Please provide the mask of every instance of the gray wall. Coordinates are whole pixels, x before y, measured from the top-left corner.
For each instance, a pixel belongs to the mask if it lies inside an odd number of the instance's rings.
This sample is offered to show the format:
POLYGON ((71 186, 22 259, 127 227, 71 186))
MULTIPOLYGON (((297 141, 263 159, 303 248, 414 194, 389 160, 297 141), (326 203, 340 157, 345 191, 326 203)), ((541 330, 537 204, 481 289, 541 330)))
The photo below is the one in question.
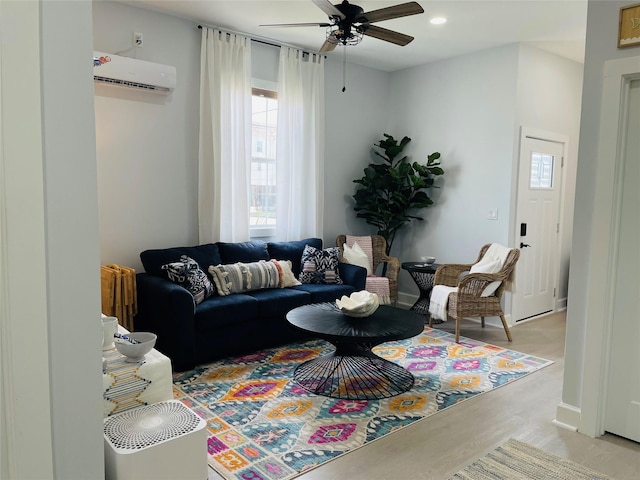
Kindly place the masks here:
MULTIPOLYGON (((490 242, 512 244, 514 235, 515 183, 518 169, 519 133, 522 126, 568 135, 570 148, 565 178, 561 248, 561 277, 559 297, 566 298, 578 137, 582 68, 580 64, 532 47, 514 44, 392 73, 390 86, 391 134, 399 138, 406 134, 413 139, 407 150, 413 160, 424 161, 430 152, 441 152, 445 176, 436 182, 442 189, 432 191, 437 204, 424 211, 425 222, 414 222, 411 227, 400 234, 393 252, 406 260, 426 255, 436 256, 438 262, 474 261, 480 245, 490 242), (488 220, 488 209, 498 209, 498 220, 488 220)), ((400 292, 416 294, 417 289, 406 273, 401 272, 400 292)))
MULTIPOLYGON (((94 50, 111 53, 129 49, 133 30, 144 33, 144 47, 122 53, 144 60, 177 66, 177 88, 168 98, 96 84, 95 106, 99 188, 101 255, 101 263, 119 263, 141 270, 139 254, 144 249, 194 244, 198 242, 197 205, 200 33, 194 22, 113 2, 93 2, 94 50)), ((388 121, 387 97, 389 73, 349 63, 347 74, 347 91, 342 93, 342 63, 336 58, 327 58, 325 73, 325 109, 327 113, 325 143, 325 244, 334 245, 337 234, 367 227, 356 224, 348 199, 354 188, 353 179, 361 175, 372 143, 379 138, 388 121)), ((278 48, 252 42, 252 64, 254 77, 270 81, 277 81, 278 48)))
POLYGON ((560 221, 560 274, 557 300, 562 306, 566 306, 568 289, 569 264, 573 234, 573 223, 575 188, 577 169, 578 147, 582 90, 583 65, 533 47, 520 45, 518 85, 518 112, 516 124, 566 135, 568 139, 564 160, 563 177, 563 194, 560 221))
MULTIPOLYGON (((333 245, 339 233, 369 234, 375 231, 354 215, 352 196, 355 190, 354 179, 361 177, 365 165, 371 161, 371 146, 387 132, 398 138, 408 134, 413 140, 406 151, 413 160, 424 161, 430 152, 441 151, 446 175, 438 181, 442 189, 432 191, 437 205, 424 212, 425 222, 415 223, 398 236, 392 253, 405 261, 433 254, 440 262, 473 260, 481 244, 493 241, 509 244, 513 234, 510 216, 515 202, 512 180, 517 169, 518 133, 521 125, 568 134, 575 148, 577 137, 581 65, 534 48, 514 44, 390 74, 348 62, 346 92, 342 92, 342 56, 328 55, 325 70, 325 212, 323 237, 326 245, 333 245), (499 220, 488 220, 488 209, 498 209, 499 220)), ((94 49, 111 53, 130 48, 132 31, 144 32, 145 48, 129 50, 126 55, 136 54, 138 58, 178 66, 178 87, 168 99, 96 85, 96 114, 102 263, 121 263, 140 269, 139 252, 145 249, 197 243, 197 159, 200 32, 193 22, 123 4, 94 1, 94 49)), ((252 46, 253 77, 271 81, 277 80, 278 49, 255 42, 252 46)), ((566 296, 576 151, 573 147, 565 210, 566 226, 563 230, 561 298, 566 296)), ((410 295, 404 300, 411 303, 418 290, 405 272, 401 272, 400 291, 410 295)))
POLYGON ((326 245, 335 245, 336 236, 340 234, 367 234, 376 233, 365 222, 355 217, 352 195, 356 192, 353 180, 362 177, 364 168, 370 161, 370 152, 373 144, 379 140, 387 129, 391 115, 389 97, 390 77, 388 73, 350 63, 347 64, 347 73, 346 91, 342 92, 342 63, 338 55, 327 59, 325 70, 325 177, 324 240, 326 245))

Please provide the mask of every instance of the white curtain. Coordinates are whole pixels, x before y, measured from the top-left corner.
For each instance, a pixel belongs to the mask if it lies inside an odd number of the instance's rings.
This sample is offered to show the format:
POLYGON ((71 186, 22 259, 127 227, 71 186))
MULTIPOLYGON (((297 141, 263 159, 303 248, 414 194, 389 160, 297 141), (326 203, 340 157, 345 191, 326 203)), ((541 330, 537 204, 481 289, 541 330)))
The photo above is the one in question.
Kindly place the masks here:
POLYGON ((278 87, 278 116, 276 158, 277 186, 277 220, 276 235, 278 240, 293 240, 322 235, 323 225, 324 102, 324 60, 322 55, 314 54, 304 54, 299 50, 283 46, 280 50, 278 87))
POLYGON ((249 38, 203 27, 201 44, 200 119, 199 157, 199 186, 198 199, 199 237, 200 243, 220 241, 234 242, 249 240, 249 194, 251 151, 251 42, 249 38))

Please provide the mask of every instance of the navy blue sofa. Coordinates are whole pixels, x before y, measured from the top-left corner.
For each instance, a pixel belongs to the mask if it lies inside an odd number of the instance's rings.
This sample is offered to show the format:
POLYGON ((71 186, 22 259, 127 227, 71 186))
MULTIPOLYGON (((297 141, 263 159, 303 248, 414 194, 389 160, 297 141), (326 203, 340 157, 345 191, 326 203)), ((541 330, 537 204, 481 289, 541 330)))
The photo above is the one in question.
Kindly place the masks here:
POLYGON ((303 338, 302 333, 290 326, 285 317, 287 312, 296 307, 313 303, 330 302, 365 288, 366 270, 354 265, 339 263, 339 274, 344 284, 305 284, 287 288, 264 289, 222 296, 215 294, 196 306, 192 295, 187 289, 168 280, 161 266, 179 259, 184 254, 196 261, 202 270, 210 276, 207 268, 211 265, 255 262, 262 260, 291 260, 293 273, 298 277, 300 270, 300 261, 306 244, 322 250, 322 239, 309 238, 299 241, 266 243, 258 240, 249 242, 229 243, 220 242, 196 246, 149 250, 142 252, 140 256, 145 272, 136 275, 138 312, 134 319, 135 331, 150 331, 158 334, 156 348, 171 358, 173 371, 185 371, 220 358, 249 353, 267 347, 280 345, 303 338))

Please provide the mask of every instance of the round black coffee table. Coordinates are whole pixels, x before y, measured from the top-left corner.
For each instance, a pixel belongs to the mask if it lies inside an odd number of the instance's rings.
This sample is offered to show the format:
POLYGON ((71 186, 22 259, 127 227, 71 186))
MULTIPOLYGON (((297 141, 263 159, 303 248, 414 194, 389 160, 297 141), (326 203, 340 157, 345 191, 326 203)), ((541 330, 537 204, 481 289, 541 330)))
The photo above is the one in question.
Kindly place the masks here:
POLYGON ((380 306, 373 315, 363 318, 346 317, 332 302, 299 307, 290 311, 287 315, 288 322, 296 328, 332 343, 337 348, 332 354, 307 361, 297 367, 294 373, 294 380, 306 390, 315 394, 336 398, 358 400, 387 398, 403 393, 411 389, 414 383, 414 376, 401 366, 375 355, 371 350, 374 346, 390 341, 410 338, 421 333, 424 328, 424 319, 416 313, 387 306, 380 306))

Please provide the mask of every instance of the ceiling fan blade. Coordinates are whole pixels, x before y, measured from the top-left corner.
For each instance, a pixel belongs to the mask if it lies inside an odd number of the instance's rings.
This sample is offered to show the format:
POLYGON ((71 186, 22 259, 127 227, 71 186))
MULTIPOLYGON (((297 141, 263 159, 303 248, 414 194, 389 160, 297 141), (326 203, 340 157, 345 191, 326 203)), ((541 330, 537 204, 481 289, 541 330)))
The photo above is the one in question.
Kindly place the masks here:
POLYGON ((330 17, 338 17, 344 20, 345 15, 339 10, 328 0, 312 0, 315 5, 317 6, 330 17))
POLYGON ((366 12, 356 19, 356 22, 366 23, 367 22, 371 23, 407 16, 424 13, 424 9, 416 2, 410 2, 367 12, 366 12))
POLYGON ((385 41, 399 45, 404 46, 411 42, 415 38, 395 31, 390 30, 380 27, 372 25, 363 25, 363 34, 369 36, 385 41))
POLYGON ((319 50, 320 53, 324 53, 333 51, 336 47, 337 45, 328 41, 325 41, 319 50))
POLYGON ((331 24, 329 23, 294 23, 290 24, 263 24, 258 26, 263 27, 308 27, 312 26, 321 27, 326 27, 324 28, 331 26, 331 24))

